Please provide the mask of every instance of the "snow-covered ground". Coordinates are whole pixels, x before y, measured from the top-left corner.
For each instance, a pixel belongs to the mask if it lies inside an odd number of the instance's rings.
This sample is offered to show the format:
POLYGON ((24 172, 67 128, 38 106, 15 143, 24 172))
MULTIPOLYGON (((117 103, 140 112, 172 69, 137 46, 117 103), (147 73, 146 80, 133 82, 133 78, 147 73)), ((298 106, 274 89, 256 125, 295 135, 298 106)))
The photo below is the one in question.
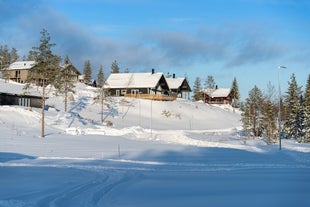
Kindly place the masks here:
MULTIPOLYGON (((180 99, 173 102, 162 102, 145 100, 114 98, 104 110, 105 123, 110 122, 114 126, 107 126, 100 123, 100 105, 94 101, 96 89, 78 83, 76 91, 71 97, 68 113, 64 112, 63 98, 50 93, 47 101, 48 109, 46 113, 46 138, 40 138, 41 118, 40 109, 30 109, 14 106, 0 106, 0 206, 136 206, 285 206, 310 206, 310 145, 296 143, 292 140, 283 140, 283 151, 278 151, 278 145, 266 145, 265 140, 255 140, 240 136, 241 125, 239 111, 234 112, 229 106, 219 107, 180 99)), ((0 81, 1 90, 9 91, 19 85, 0 81)))

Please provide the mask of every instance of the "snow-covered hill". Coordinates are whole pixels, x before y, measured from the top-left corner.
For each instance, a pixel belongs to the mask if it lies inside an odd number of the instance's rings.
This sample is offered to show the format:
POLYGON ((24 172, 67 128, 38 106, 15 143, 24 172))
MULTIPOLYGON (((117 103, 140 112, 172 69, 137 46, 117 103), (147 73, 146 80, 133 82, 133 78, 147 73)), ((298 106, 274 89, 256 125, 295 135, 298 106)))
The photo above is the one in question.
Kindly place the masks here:
MULTIPOLYGON (((94 101, 97 89, 77 83, 76 93, 71 95, 68 112, 64 112, 63 96, 58 96, 51 90, 47 101, 46 122, 46 138, 40 138, 41 118, 40 109, 29 109, 16 106, 0 106, 0 206, 157 206, 309 206, 310 184, 310 146, 306 144, 298 144, 291 140, 283 140, 283 150, 279 151, 277 145, 266 145, 265 140, 255 140, 240 136, 240 113, 234 112, 229 106, 219 107, 180 99, 173 102, 163 102, 134 99, 113 98, 104 109, 105 123, 110 122, 113 126, 107 126, 100 122, 100 105, 94 101)), ((23 86, 13 83, 6 83, 0 80, 1 90, 11 91, 9 89, 23 86)))

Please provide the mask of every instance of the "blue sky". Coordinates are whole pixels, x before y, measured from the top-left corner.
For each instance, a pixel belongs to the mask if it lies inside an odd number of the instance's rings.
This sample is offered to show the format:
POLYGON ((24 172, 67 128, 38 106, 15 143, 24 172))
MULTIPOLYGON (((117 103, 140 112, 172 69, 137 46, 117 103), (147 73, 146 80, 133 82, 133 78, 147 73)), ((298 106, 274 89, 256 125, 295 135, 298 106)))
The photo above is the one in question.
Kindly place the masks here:
POLYGON ((237 78, 242 99, 246 98, 249 91, 256 85, 265 92, 269 80, 277 88, 278 65, 283 65, 288 68, 280 71, 280 78, 282 93, 286 90, 290 75, 295 72, 298 83, 304 86, 310 70, 310 2, 305 0, 134 0, 25 0, 0 0, 0 44, 17 48, 20 56, 26 55, 31 48, 38 45, 42 28, 47 29, 52 38, 51 42, 56 43, 55 52, 62 56, 68 55, 82 73, 85 60, 91 60, 94 78, 101 63, 108 77, 112 61, 117 60, 122 70, 127 68, 132 72, 146 72, 155 67, 156 71, 175 73, 177 77, 188 75, 191 86, 198 75, 204 81, 208 75, 213 75, 216 83, 219 87, 231 87, 233 77, 237 78))

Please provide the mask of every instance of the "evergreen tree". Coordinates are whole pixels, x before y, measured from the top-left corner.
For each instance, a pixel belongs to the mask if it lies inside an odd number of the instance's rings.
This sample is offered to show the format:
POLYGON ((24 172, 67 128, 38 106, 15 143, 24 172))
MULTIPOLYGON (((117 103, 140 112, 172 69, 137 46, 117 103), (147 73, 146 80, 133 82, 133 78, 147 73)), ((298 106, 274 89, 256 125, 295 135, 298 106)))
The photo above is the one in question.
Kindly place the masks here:
POLYGON ((120 73, 120 69, 116 60, 112 62, 111 69, 111 73, 120 73))
POLYGON ((254 136, 261 136, 263 131, 262 116, 262 102, 263 98, 261 90, 255 85, 253 89, 249 92, 248 98, 246 100, 243 113, 242 114, 242 120, 243 124, 246 128, 244 129, 250 131, 250 134, 254 136))
POLYGON ((88 84, 91 80, 92 74, 92 69, 91 65, 90 60, 86 60, 88 61, 85 61, 84 68, 84 82, 88 84))
POLYGON ((23 60, 27 61, 31 61, 35 60, 36 56, 37 56, 36 51, 32 50, 31 49, 28 53, 27 57, 23 60))
POLYGON ((249 137, 250 134, 251 135, 253 130, 252 125, 250 110, 250 105, 248 104, 244 104, 241 108, 242 111, 241 116, 242 125, 243 129, 249 137))
POLYGON ((73 72, 72 74, 73 66, 68 56, 66 56, 64 60, 64 64, 62 66, 61 70, 59 74, 58 83, 59 83, 58 87, 58 91, 64 95, 65 112, 67 111, 68 99, 68 94, 71 93, 75 93, 74 89, 75 85, 75 75, 73 72))
POLYGON ((306 86, 304 97, 304 118, 303 122, 304 136, 304 142, 310 143, 310 75, 309 73, 307 81, 306 86))
POLYGON ((205 88, 211 89, 215 89, 215 84, 216 84, 213 76, 212 75, 208 75, 206 80, 205 83, 205 88))
POLYGON ((276 119, 277 116, 276 105, 273 104, 271 100, 267 100, 263 102, 262 117, 262 122, 263 132, 264 134, 267 138, 267 143, 270 144, 274 143, 278 136, 277 130, 276 119))
POLYGON ((0 58, 1 70, 2 76, 6 79, 8 79, 8 71, 6 70, 5 69, 9 67, 11 59, 9 50, 7 45, 5 45, 0 47, 0 58))
POLYGON ((14 48, 12 48, 10 52, 10 63, 12 63, 18 61, 19 57, 17 50, 14 48))
POLYGON ((10 65, 11 61, 11 57, 8 46, 6 45, 2 46, 0 48, 0 54, 1 58, 2 62, 1 60, 2 65, 2 69, 6 68, 10 65))
POLYGON ((276 102, 275 97, 275 89, 273 85, 272 85, 270 81, 267 85, 267 89, 265 93, 264 94, 264 100, 262 106, 262 117, 263 129, 263 133, 267 138, 267 143, 270 144, 275 143, 275 142, 278 138, 277 122, 278 114, 278 102, 276 102))
POLYGON ((295 138, 297 139, 300 134, 299 131, 302 124, 300 123, 301 119, 301 114, 300 110, 302 109, 300 99, 301 93, 301 87, 298 86, 296 79, 295 74, 293 73, 290 78, 289 86, 285 96, 285 100, 286 116, 286 120, 284 124, 284 129, 283 129, 287 138, 295 138))
POLYGON ((100 67, 97 77, 97 79, 98 83, 97 81, 98 87, 100 87, 100 88, 104 86, 105 78, 103 71, 103 68, 101 64, 100 67))
POLYGON ((194 101, 198 101, 202 99, 201 86, 201 79, 198 77, 196 77, 193 87, 193 99, 194 101))
POLYGON ((231 89, 231 91, 230 95, 232 100, 233 106, 235 108, 239 107, 238 106, 238 104, 240 97, 240 95, 238 85, 236 78, 234 78, 231 89))
POLYGON ((28 77, 28 81, 31 81, 36 80, 37 84, 41 84, 42 88, 42 94, 41 92, 42 100, 42 124, 41 137, 45 137, 44 130, 44 119, 45 97, 45 89, 48 83, 54 86, 59 69, 60 57, 54 54, 50 49, 56 45, 49 42, 51 38, 50 35, 47 31, 48 30, 43 29, 40 33, 41 33, 40 45, 37 47, 33 47, 33 49, 37 55, 36 54, 35 62, 36 60, 36 65, 32 68, 31 72, 28 77))

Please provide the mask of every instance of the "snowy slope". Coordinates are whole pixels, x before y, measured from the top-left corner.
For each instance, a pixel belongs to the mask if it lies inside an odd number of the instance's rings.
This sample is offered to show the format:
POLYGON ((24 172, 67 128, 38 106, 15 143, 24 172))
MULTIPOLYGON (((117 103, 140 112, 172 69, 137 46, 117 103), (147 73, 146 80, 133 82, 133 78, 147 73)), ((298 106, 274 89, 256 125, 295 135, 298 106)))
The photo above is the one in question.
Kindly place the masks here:
MULTIPOLYGON (((306 144, 298 144, 291 140, 283 140, 283 150, 279 151, 277 145, 266 145, 265 140, 255 140, 240 136, 240 114, 231 110, 228 106, 222 108, 183 100, 172 102, 162 102, 132 99, 115 98, 105 109, 105 118, 114 124, 110 127, 100 124, 100 105, 94 101, 96 89, 78 83, 76 91, 72 96, 68 112, 64 112, 63 97, 57 96, 51 91, 47 101, 48 109, 46 113, 46 138, 40 138, 41 117, 39 108, 31 110, 13 106, 0 106, 0 206, 8 207, 19 206, 309 206, 310 184, 310 146, 306 144)), ((9 84, 4 87, 10 88, 9 84)))

